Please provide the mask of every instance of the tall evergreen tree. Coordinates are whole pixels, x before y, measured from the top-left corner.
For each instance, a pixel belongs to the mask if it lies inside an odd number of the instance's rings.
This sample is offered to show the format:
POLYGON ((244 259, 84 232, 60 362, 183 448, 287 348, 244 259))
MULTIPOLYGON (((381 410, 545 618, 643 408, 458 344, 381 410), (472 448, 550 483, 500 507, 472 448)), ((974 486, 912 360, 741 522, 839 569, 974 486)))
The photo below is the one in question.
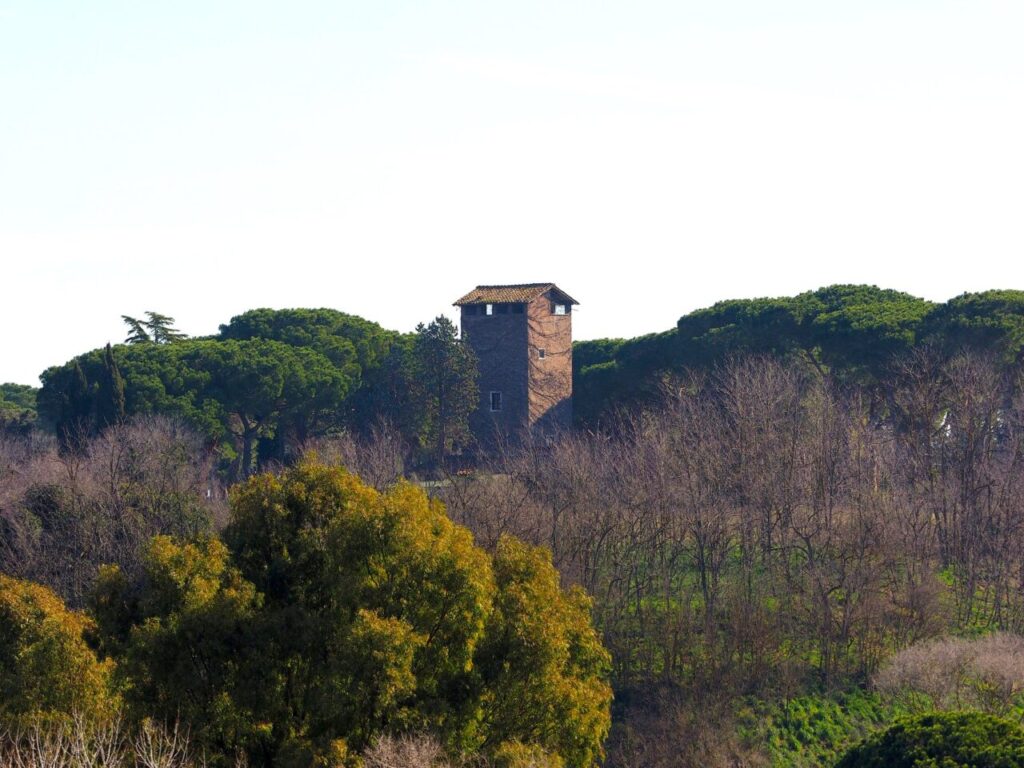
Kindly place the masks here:
POLYGON ((103 378, 101 383, 97 405, 97 426, 102 427, 122 420, 126 415, 125 385, 109 342, 104 349, 104 361, 103 378))
POLYGON ((78 450, 91 428, 94 413, 92 391, 83 369, 77 359, 73 369, 71 382, 57 427, 58 437, 65 449, 78 450))
POLYGON ((154 311, 146 311, 147 320, 142 320, 126 315, 122 315, 123 320, 129 328, 130 332, 124 343, 133 344, 153 342, 158 343, 170 343, 186 339, 187 335, 173 327, 174 318, 154 311))
POLYGON ((157 312, 147 311, 146 315, 148 319, 145 323, 150 332, 152 340, 157 343, 170 343, 187 338, 187 335, 172 326, 175 321, 173 317, 167 316, 157 312))
POLYGON ((146 343, 152 341, 148 330, 147 330, 145 322, 127 315, 122 315, 122 319, 129 328, 129 335, 125 338, 125 343, 132 344, 146 343))
POLYGON ((459 339, 455 326, 447 317, 439 316, 428 325, 418 324, 412 349, 409 380, 412 391, 412 405, 421 415, 420 441, 423 447, 431 451, 436 462, 441 464, 454 442, 469 440, 469 416, 478 402, 477 361, 471 348, 459 339))

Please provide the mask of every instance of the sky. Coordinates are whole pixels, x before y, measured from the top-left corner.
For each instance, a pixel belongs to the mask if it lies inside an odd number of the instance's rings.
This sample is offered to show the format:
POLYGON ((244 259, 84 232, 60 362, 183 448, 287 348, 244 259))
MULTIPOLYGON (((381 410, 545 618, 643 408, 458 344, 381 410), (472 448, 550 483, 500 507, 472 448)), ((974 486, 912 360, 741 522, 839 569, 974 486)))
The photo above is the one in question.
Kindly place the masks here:
POLYGON ((809 0, 535 1, 311 2, 0 0, 0 380, 34 385, 45 368, 127 335, 121 316, 161 311, 189 335, 209 335, 233 316, 255 307, 332 307, 404 332, 435 317, 477 284, 554 281, 580 302, 573 320, 575 338, 628 337, 671 328, 681 315, 724 299, 794 294, 834 283, 872 283, 941 302, 966 291, 1024 287, 1024 6, 1020 0, 809 0))

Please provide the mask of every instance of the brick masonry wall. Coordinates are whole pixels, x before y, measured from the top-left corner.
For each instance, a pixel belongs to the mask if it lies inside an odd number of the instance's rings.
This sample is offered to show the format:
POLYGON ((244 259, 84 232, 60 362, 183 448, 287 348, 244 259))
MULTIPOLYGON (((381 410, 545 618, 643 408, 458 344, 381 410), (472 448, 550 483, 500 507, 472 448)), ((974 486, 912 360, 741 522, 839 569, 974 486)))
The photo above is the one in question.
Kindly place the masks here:
POLYGON ((553 305, 557 301, 549 290, 529 304, 527 309, 528 327, 527 345, 528 349, 529 423, 536 436, 572 428, 572 356, 571 307, 566 315, 553 314, 553 305), (545 350, 544 359, 539 356, 539 349, 545 350))

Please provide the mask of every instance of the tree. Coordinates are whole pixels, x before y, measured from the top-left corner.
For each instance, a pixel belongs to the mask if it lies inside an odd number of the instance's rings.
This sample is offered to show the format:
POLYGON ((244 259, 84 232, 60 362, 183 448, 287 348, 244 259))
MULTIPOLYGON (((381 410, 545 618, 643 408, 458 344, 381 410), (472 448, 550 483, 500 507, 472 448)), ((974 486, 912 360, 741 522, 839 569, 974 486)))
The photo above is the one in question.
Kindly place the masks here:
MULTIPOLYGON (((359 317, 329 309, 257 309, 245 312, 220 327, 220 340, 268 339, 319 353, 340 371, 348 383, 345 401, 331 404, 332 425, 367 434, 383 419, 400 427, 405 438, 411 441, 419 436, 405 425, 409 403, 406 369, 413 334, 399 334, 359 317)), ((318 428, 307 432, 301 425, 287 425, 279 435, 290 433, 298 443, 317 436, 318 428)), ((274 448, 274 458, 286 459, 286 451, 279 437, 274 448)), ((263 442, 261 451, 268 446, 263 442)))
POLYGON ((440 465, 455 441, 466 442, 469 438, 469 416, 478 404, 477 361, 471 349, 459 339, 454 325, 447 317, 439 316, 429 324, 417 326, 409 363, 412 407, 419 413, 422 419, 419 437, 423 447, 431 452, 435 461, 440 465))
POLYGON ((82 614, 67 609, 59 598, 46 587, 0 574, 0 715, 76 714, 102 718, 112 713, 116 703, 110 684, 111 662, 100 662, 85 642, 84 635, 93 629, 93 622, 82 614))
POLYGON ((175 318, 153 311, 149 311, 145 313, 147 320, 142 320, 126 315, 122 315, 123 320, 129 328, 129 334, 124 341, 128 344, 136 344, 153 342, 163 344, 183 340, 188 336, 172 326, 175 318))
POLYGON ((1009 721, 981 713, 953 712, 949 713, 934 713, 903 720, 854 747, 836 764, 836 768, 1009 768, 1024 764, 1024 729, 1009 721))
POLYGON ((129 328, 129 333, 124 343, 129 344, 136 344, 147 343, 152 341, 149 331, 144 321, 138 319, 127 315, 122 315, 122 319, 129 328))
POLYGON ((262 680, 242 677, 259 671, 259 663, 246 663, 257 647, 252 638, 260 597, 230 564, 226 547, 216 539, 182 544, 166 536, 155 536, 148 546, 141 586, 132 590, 123 572, 115 566, 102 567, 91 604, 99 624, 103 646, 121 658, 120 678, 129 682, 127 698, 133 714, 140 719, 154 716, 171 724, 179 718, 188 724, 198 741, 220 753, 232 754, 243 747, 255 748, 261 738, 259 724, 245 704, 248 690, 256 690, 262 680))
POLYGON ((39 389, 26 385, 21 385, 13 383, 0 384, 0 435, 29 435, 36 425, 37 415, 36 397, 39 389))
POLYGON ((126 412, 124 382, 109 342, 104 349, 104 366, 97 399, 97 420, 102 427, 117 423, 125 418, 126 412))
POLYGON ((532 744, 564 759, 569 766, 592 766, 602 757, 601 747, 608 732, 612 691, 605 681, 611 660, 591 627, 590 600, 578 586, 563 593, 548 550, 529 546, 507 535, 499 541, 493 560, 496 584, 495 602, 477 658, 483 683, 483 707, 485 718, 484 744, 488 751, 508 749, 510 743, 532 744))
POLYGON ((39 389, 28 385, 22 385, 13 383, 0 384, 0 410, 24 410, 34 414, 36 410, 36 397, 39 389))
POLYGON ((299 442, 327 431, 342 423, 345 399, 354 380, 313 348, 292 346, 275 341, 256 338, 249 340, 225 340, 192 339, 164 344, 131 344, 110 350, 95 350, 78 357, 63 366, 50 368, 42 375, 43 387, 38 397, 40 414, 49 420, 68 444, 98 432, 119 417, 118 379, 122 381, 125 416, 155 413, 180 417, 202 431, 214 445, 219 443, 236 476, 246 478, 260 461, 270 457, 259 455, 259 444, 282 434, 299 442))
POLYGON ((177 329, 173 327, 175 321, 173 317, 167 316, 157 312, 147 311, 146 315, 148 319, 145 324, 149 330, 153 341, 157 343, 170 343, 187 338, 186 334, 182 333, 177 329))
POLYGON ((314 758, 361 750, 386 733, 435 732, 453 752, 496 751, 513 743, 537 746, 537 753, 562 758, 570 768, 588 768, 598 759, 609 724, 610 689, 605 681, 608 659, 589 620, 589 604, 579 591, 562 592, 548 555, 504 540, 495 559, 474 545, 469 531, 449 521, 441 504, 405 482, 381 494, 344 471, 305 461, 278 476, 256 475, 234 492, 225 548, 215 542, 187 546, 162 538, 154 540, 144 581, 133 586, 115 572, 105 573, 96 603, 104 643, 123 650, 125 683, 140 707, 152 700, 163 717, 178 712, 213 752, 244 745, 251 761, 309 765, 314 758))
POLYGON ((157 533, 191 536, 210 530, 218 499, 207 497, 212 463, 201 435, 168 417, 148 416, 111 424, 100 434, 82 442, 75 453, 60 454, 46 443, 26 444, 23 452, 15 456, 0 438, 0 572, 41 583, 54 590, 69 606, 81 607, 95 579, 98 565, 115 562, 133 579, 141 572, 143 552, 150 538, 157 533))
POLYGON ((225 433, 233 436, 240 449, 239 477, 244 479, 252 473, 257 455, 257 440, 271 438, 283 424, 290 426, 301 439, 314 435, 327 426, 335 423, 336 410, 348 391, 350 380, 321 354, 311 349, 292 347, 282 343, 263 339, 246 341, 206 341, 175 345, 183 349, 182 362, 203 378, 196 396, 197 404, 215 414, 225 433))
POLYGON ((926 320, 924 332, 933 342, 941 346, 950 354, 965 350, 993 353, 1005 361, 1019 365, 1024 361, 1024 290, 993 290, 979 293, 966 293, 951 299, 931 313, 926 320))

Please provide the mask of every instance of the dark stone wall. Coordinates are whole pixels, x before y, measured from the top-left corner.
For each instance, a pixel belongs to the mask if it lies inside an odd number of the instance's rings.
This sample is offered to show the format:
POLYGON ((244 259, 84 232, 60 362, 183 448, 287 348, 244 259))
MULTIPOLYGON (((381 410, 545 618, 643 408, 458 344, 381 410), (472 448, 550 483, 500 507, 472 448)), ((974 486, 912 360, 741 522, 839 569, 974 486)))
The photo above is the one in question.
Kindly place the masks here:
POLYGON ((478 359, 480 399, 478 409, 470 416, 470 428, 483 450, 491 450, 503 439, 519 439, 528 424, 529 409, 527 339, 527 313, 513 313, 511 305, 506 305, 508 314, 498 313, 486 316, 480 304, 475 314, 468 314, 466 306, 461 308, 461 329, 463 337, 474 351, 478 359), (490 394, 493 390, 502 392, 502 410, 497 412, 490 411, 490 394))

